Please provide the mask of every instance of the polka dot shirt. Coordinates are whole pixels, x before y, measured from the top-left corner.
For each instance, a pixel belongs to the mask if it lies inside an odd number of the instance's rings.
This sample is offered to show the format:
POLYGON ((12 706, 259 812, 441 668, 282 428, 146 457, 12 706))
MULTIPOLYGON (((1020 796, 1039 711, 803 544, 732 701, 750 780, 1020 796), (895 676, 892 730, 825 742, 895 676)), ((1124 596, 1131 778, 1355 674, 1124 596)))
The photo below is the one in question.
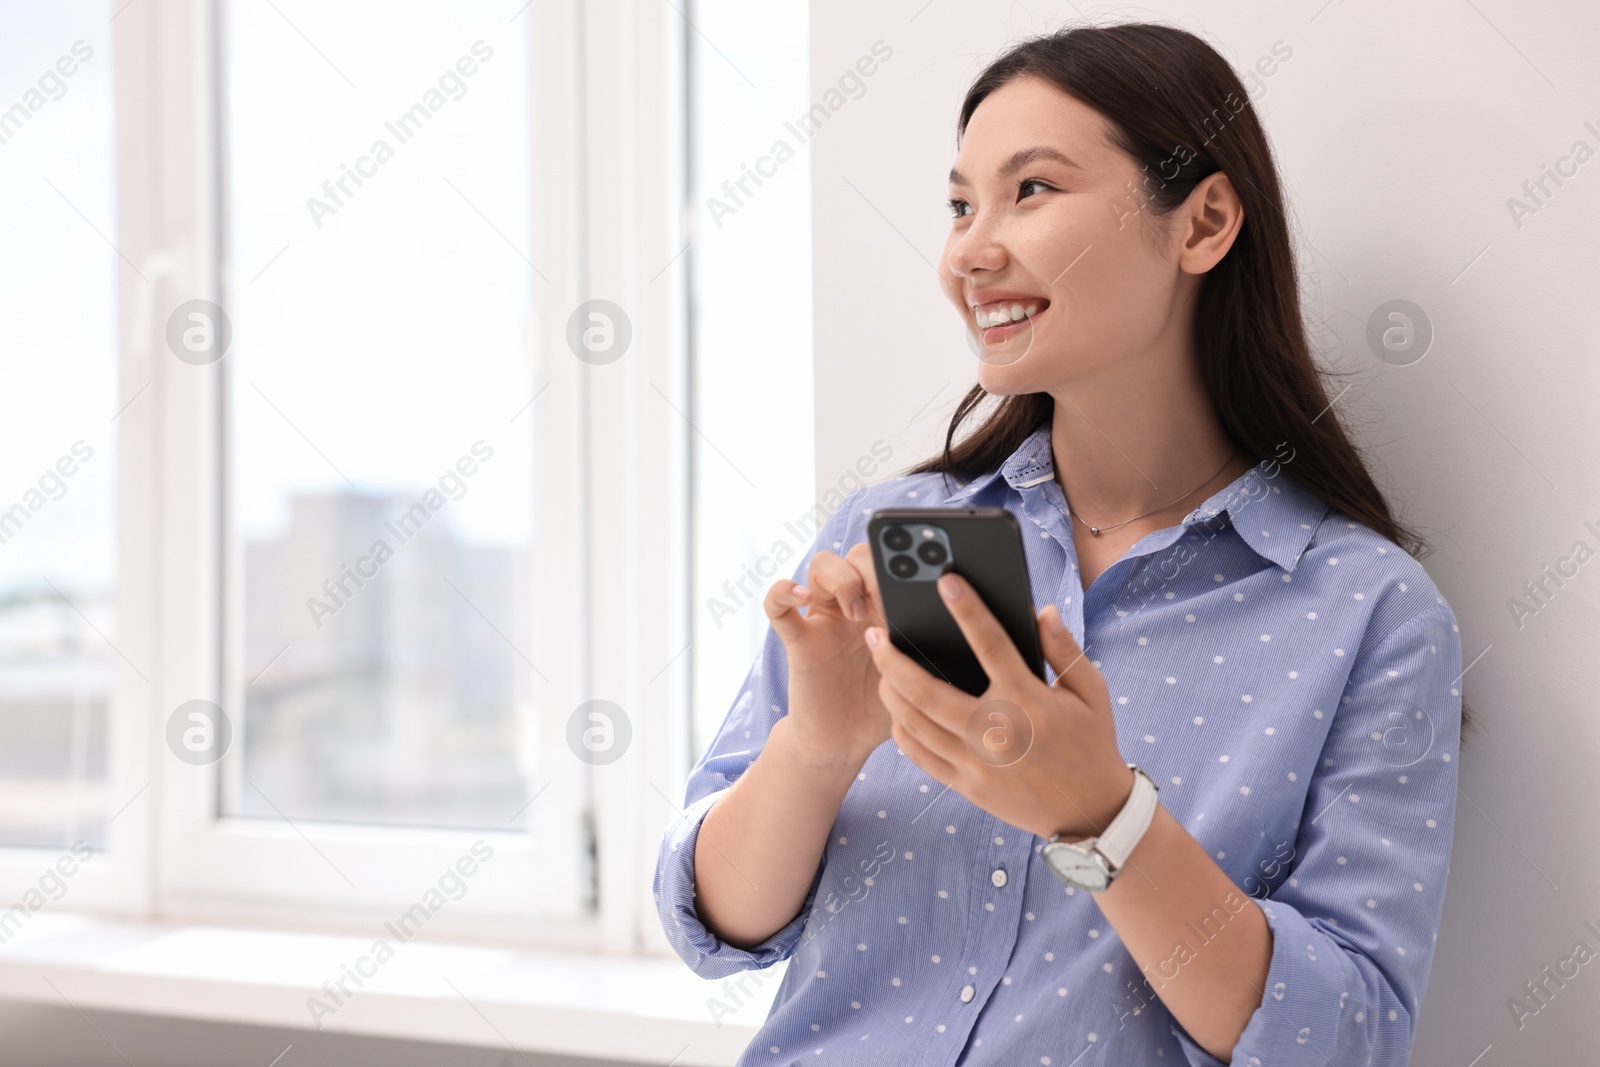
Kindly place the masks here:
MULTIPOLYGON (((1417 562, 1394 544, 1333 510, 1293 480, 1294 461, 1262 461, 1173 526, 1148 534, 1084 589, 1076 568, 1075 527, 1053 473, 1048 426, 1031 435, 999 469, 960 487, 935 474, 910 476, 858 490, 829 515, 794 575, 801 579, 816 550, 844 551, 862 539, 873 509, 891 506, 1005 506, 1021 524, 1036 608, 1052 602, 1108 682, 1121 754, 1153 775, 1162 803, 1236 883, 1239 905, 1261 907, 1274 937, 1270 967, 1259 1004, 1232 1054, 1237 1065, 1405 1064, 1425 988, 1441 911, 1452 834, 1460 721, 1461 642, 1452 609, 1417 562)), ((1223 933, 1234 911, 1222 907, 1147 971, 1139 969, 1089 894, 1066 887, 1043 864, 1042 839, 1002 822, 931 779, 889 740, 872 753, 843 801, 804 907, 787 926, 748 951, 720 942, 699 919, 694 904, 694 849, 701 818, 756 757, 773 723, 788 710, 785 649, 769 628, 762 650, 687 785, 687 815, 664 831, 653 885, 664 930, 680 957, 709 980, 788 962, 767 1018, 739 1065, 925 1063, 930 1065, 1217 1064, 1167 1012, 1156 990, 1223 933)), ((708 988, 712 1015, 733 1010, 749 983, 725 995, 726 982, 708 988)))

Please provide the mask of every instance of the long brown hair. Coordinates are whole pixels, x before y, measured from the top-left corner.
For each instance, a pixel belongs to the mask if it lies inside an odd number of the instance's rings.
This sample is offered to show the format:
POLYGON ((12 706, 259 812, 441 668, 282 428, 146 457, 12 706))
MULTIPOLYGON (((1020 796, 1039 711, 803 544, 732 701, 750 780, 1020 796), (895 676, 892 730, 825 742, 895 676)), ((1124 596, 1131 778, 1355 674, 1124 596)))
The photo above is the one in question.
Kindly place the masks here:
MULTIPOLYGON (((990 64, 974 82, 963 101, 957 128, 958 143, 978 105, 993 91, 1019 77, 1037 76, 1100 113, 1108 122, 1111 140, 1143 167, 1141 198, 1156 218, 1170 216, 1204 177, 1224 171, 1242 200, 1245 220, 1230 250, 1201 280, 1193 325, 1197 367, 1225 432, 1239 450, 1258 461, 1276 455, 1285 443, 1295 451, 1284 472, 1336 510, 1365 525, 1420 559, 1431 550, 1423 538, 1394 515, 1339 417, 1327 384, 1336 375, 1315 363, 1302 318, 1296 267, 1275 158, 1245 86, 1230 65, 1205 41, 1180 28, 1148 22, 1075 27, 1023 41, 990 64)), ((956 408, 948 427, 943 452, 911 469, 911 473, 935 472, 967 479, 995 469, 1053 415, 1054 399, 1046 392, 1003 397, 981 424, 957 442, 959 427, 991 395, 975 384, 956 408)))

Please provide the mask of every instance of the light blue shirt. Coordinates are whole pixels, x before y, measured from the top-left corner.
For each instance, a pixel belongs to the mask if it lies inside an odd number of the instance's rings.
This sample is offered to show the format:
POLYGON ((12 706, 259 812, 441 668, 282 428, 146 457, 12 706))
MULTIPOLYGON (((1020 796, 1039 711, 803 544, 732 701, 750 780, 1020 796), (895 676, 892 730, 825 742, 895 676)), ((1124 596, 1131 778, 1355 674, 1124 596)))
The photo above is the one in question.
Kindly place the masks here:
MULTIPOLYGON (((1048 426, 1034 433, 997 471, 948 489, 941 475, 912 475, 857 491, 827 521, 795 577, 821 547, 842 553, 863 538, 875 507, 1000 505, 1020 520, 1036 607, 1052 601, 1108 683, 1121 754, 1153 775, 1162 803, 1264 912, 1274 940, 1263 996, 1232 1054, 1237 1066, 1404 1065, 1426 985, 1443 901, 1455 810, 1462 662, 1454 612, 1416 559, 1294 483, 1291 452, 1253 467, 1174 526, 1147 534, 1084 591, 1076 569, 1075 530, 1053 472, 1048 426)), ((1241 901, 1224 902, 1146 973, 1133 960, 1090 894, 1064 886, 1044 865, 1041 838, 999 820, 927 776, 889 740, 873 751, 844 800, 803 910, 766 942, 746 952, 711 935, 694 910, 693 854, 701 818, 758 755, 773 723, 788 710, 785 648, 769 628, 762 651, 687 786, 687 814, 663 834, 654 886, 665 933, 681 957, 706 979, 791 960, 766 1021, 739 1064, 1047 1065, 1218 1064, 1175 1022, 1155 991, 1225 932, 1241 901)))

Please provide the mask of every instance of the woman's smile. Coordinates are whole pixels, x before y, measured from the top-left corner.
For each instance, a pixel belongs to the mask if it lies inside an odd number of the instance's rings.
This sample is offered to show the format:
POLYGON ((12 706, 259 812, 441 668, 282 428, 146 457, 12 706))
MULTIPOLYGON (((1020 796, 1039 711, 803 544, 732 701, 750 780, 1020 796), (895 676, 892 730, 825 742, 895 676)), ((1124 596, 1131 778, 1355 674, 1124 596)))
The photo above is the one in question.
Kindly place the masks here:
POLYGON ((969 302, 971 313, 984 345, 999 344, 1031 328, 1034 319, 1048 309, 1050 301, 1045 298, 1015 293, 990 290, 976 294, 969 302))

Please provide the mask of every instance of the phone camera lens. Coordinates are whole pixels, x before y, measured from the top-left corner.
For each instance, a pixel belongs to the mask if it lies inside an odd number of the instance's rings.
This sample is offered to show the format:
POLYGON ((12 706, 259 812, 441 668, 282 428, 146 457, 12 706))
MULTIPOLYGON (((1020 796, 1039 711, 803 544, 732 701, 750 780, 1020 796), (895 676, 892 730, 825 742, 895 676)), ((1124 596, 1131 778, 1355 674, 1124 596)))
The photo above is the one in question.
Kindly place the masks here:
POLYGON ((900 579, 908 579, 914 577, 919 570, 916 561, 907 555, 894 555, 888 562, 888 568, 891 574, 900 579))
POLYGON ((883 542, 891 551, 904 552, 912 546, 912 535, 904 527, 889 527, 883 534, 883 542))
POLYGON ((918 546, 917 555, 923 562, 931 566, 941 565, 948 558, 947 553, 943 545, 935 541, 927 541, 918 546))

